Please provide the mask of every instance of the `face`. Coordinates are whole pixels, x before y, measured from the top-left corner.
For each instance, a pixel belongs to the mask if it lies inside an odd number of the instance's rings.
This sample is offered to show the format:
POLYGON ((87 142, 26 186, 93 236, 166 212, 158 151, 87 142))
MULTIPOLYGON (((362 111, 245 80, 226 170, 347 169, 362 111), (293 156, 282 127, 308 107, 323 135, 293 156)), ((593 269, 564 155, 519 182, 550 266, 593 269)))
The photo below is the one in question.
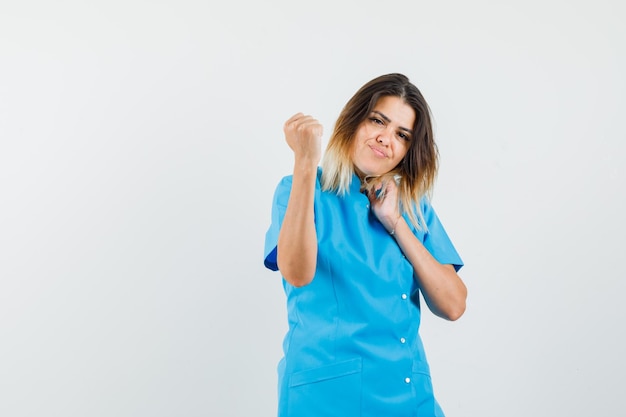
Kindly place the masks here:
POLYGON ((379 99, 371 112, 357 129, 353 144, 352 161, 356 168, 364 175, 378 176, 387 173, 397 166, 407 153, 413 136, 412 128, 416 117, 414 110, 399 97, 391 96, 386 96, 379 99))

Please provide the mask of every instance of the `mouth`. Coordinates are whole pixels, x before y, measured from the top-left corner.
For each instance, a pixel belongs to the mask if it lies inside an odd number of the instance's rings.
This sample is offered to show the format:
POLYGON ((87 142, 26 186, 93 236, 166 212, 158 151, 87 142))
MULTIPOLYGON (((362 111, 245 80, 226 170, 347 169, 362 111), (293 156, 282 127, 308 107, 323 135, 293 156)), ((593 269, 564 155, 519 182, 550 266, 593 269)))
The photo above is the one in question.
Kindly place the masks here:
POLYGON ((377 157, 382 158, 387 158, 387 154, 381 149, 375 146, 369 145, 370 148, 377 157))

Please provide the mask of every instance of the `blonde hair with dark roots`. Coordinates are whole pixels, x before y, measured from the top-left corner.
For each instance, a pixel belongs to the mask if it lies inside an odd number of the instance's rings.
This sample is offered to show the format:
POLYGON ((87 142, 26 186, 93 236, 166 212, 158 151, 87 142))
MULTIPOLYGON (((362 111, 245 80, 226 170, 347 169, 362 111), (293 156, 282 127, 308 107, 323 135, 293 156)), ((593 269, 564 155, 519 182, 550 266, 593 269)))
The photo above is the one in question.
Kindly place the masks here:
POLYGON ((388 181, 396 175, 400 176, 398 187, 398 201, 400 213, 407 215, 411 223, 418 229, 426 229, 420 205, 422 197, 430 197, 437 173, 438 165, 438 151, 433 135, 430 109, 420 91, 403 74, 393 73, 378 77, 363 85, 347 103, 339 115, 322 160, 322 190, 344 195, 349 189, 355 170, 352 160, 354 138, 359 125, 366 119, 380 98, 388 96, 399 97, 414 110, 416 114, 411 142, 407 153, 401 162, 387 174, 371 182, 364 180, 362 187, 368 190, 381 181, 388 181))

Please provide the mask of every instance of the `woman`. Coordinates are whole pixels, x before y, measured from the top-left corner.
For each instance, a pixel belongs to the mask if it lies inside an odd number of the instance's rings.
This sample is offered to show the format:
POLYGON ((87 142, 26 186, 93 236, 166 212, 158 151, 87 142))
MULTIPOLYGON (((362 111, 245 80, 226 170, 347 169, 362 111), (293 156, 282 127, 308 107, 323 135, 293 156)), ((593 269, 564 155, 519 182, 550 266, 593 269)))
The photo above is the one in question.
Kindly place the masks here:
POLYGON ((374 79, 359 89, 342 110, 330 139, 320 169, 322 125, 312 117, 298 113, 284 124, 286 141, 293 151, 295 160, 293 175, 283 178, 275 193, 272 214, 272 223, 266 235, 265 264, 269 269, 281 271, 287 300, 289 330, 284 340, 284 357, 279 364, 279 416, 336 416, 341 417, 444 416, 433 395, 429 368, 418 332, 420 320, 419 291, 434 314, 449 320, 457 320, 465 310, 466 288, 457 274, 462 262, 426 197, 433 186, 437 168, 437 149, 434 141, 428 105, 417 88, 402 74, 388 74, 374 79))

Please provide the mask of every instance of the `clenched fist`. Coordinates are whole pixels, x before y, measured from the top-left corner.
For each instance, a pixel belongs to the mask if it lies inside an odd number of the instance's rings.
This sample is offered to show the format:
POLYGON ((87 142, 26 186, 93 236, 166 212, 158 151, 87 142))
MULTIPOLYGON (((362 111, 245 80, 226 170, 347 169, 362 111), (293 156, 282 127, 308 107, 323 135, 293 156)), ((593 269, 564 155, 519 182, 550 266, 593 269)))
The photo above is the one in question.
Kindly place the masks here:
POLYGON ((311 116, 297 113, 285 122, 283 129, 287 143, 294 153, 296 164, 310 164, 317 167, 321 157, 321 139, 323 132, 323 128, 319 121, 311 116))

